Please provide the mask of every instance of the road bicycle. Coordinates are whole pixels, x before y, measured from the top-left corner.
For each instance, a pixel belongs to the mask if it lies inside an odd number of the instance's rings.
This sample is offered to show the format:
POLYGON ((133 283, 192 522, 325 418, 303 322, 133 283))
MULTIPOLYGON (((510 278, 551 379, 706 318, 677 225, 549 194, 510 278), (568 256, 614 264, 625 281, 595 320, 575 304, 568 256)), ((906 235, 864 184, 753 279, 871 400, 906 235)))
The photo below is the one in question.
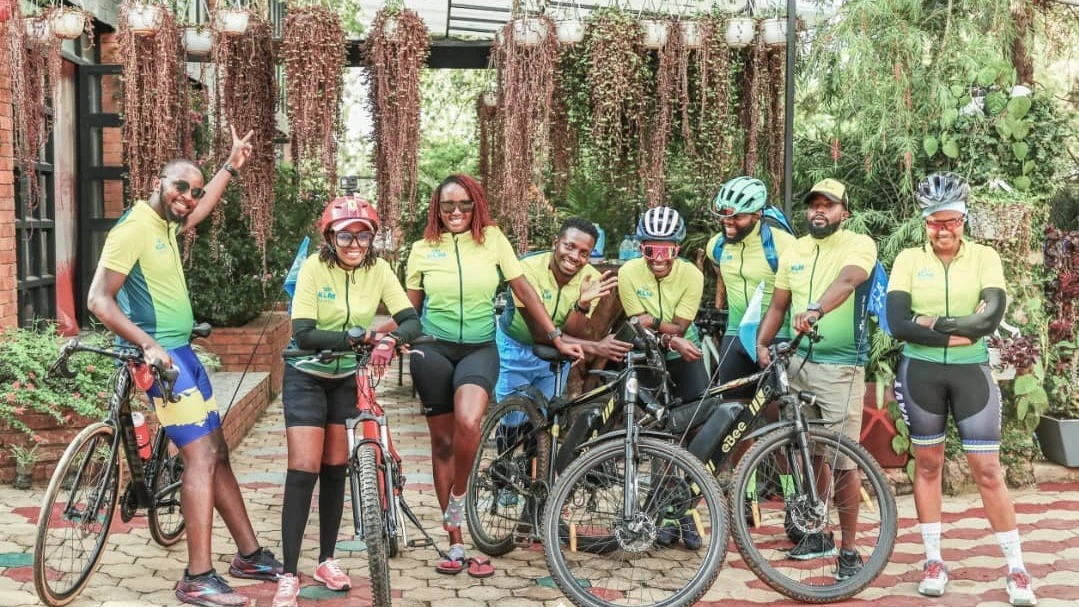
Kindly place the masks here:
POLYGON ((628 321, 636 334, 634 349, 627 353, 625 369, 620 372, 615 404, 622 409, 623 425, 580 445, 585 454, 575 459, 555 481, 546 503, 542 528, 546 560, 554 582, 574 604, 584 606, 641 605, 675 607, 691 605, 705 595, 718 576, 727 548, 727 519, 724 496, 713 476, 699 459, 675 443, 676 436, 638 423, 652 419, 662 422, 667 407, 675 403, 670 394, 663 350, 653 335, 632 318, 628 321), (676 529, 690 550, 680 550, 671 539, 676 529), (651 390, 643 389, 641 383, 659 377, 651 390), (581 545, 604 546, 603 550, 581 550, 581 545), (638 409, 644 409, 644 417, 638 421, 638 409))
MULTIPOLYGON (((167 402, 177 402, 173 389, 179 370, 175 367, 164 369, 155 361, 146 361, 141 348, 119 345, 107 349, 85 344, 75 337, 64 345, 48 373, 67 377, 75 377, 67 365, 71 356, 82 351, 116 359, 116 369, 110 380, 111 393, 105 418, 83 429, 65 450, 57 465, 44 496, 40 510, 33 556, 33 571, 35 587, 40 600, 51 607, 59 607, 74 601, 85 587, 103 555, 118 503, 121 521, 128 522, 141 510, 147 510, 150 536, 163 547, 179 542, 185 527, 180 500, 183 471, 183 460, 162 429, 158 428, 152 437, 150 457, 143 460, 132 418, 132 403, 138 390, 146 390, 156 382, 167 402), (122 494, 118 491, 123 477, 122 452, 129 477, 122 494)), ((201 323, 193 328, 192 337, 208 337, 211 325, 201 323)))
POLYGON ((891 558, 897 531, 897 514, 894 496, 878 463, 858 442, 818 427, 823 421, 807 418, 801 407, 814 404, 817 396, 809 391, 792 394, 787 377, 791 357, 807 334, 800 334, 791 342, 770 345, 771 363, 761 371, 709 388, 699 401, 682 406, 667 414, 667 431, 685 436, 691 428, 698 431, 687 447, 716 471, 731 463, 736 463, 729 486, 733 535, 737 548, 752 571, 773 589, 791 598, 808 603, 838 602, 857 594, 874 581, 891 558), (747 385, 758 386, 751 402, 719 402, 723 393, 747 385), (847 567, 834 557, 839 545, 832 530, 841 528, 843 540, 858 556, 847 555, 847 567), (834 494, 836 477, 850 484, 846 502, 840 503, 834 494), (778 402, 779 419, 769 423, 762 416, 771 402, 778 402), (805 542, 823 542, 819 550, 789 551, 805 542), (791 558, 792 553, 817 552, 815 558, 791 558))
MULTIPOLYGON (((377 401, 376 388, 379 380, 369 372, 368 363, 374 346, 366 341, 367 334, 365 328, 353 327, 346 332, 351 350, 345 351, 288 349, 282 355, 300 369, 305 361, 326 363, 350 356, 356 359, 357 415, 345 421, 349 453, 348 470, 355 538, 366 544, 371 585, 372 604, 379 607, 392 605, 388 559, 399 555, 403 544, 412 547, 432 546, 444 560, 450 558, 435 543, 404 499, 403 492, 406 483, 401 464, 402 460, 394 446, 386 413, 377 401), (423 535, 423 540, 407 540, 405 518, 423 535)), ((423 338, 413 343, 422 343, 423 338)))

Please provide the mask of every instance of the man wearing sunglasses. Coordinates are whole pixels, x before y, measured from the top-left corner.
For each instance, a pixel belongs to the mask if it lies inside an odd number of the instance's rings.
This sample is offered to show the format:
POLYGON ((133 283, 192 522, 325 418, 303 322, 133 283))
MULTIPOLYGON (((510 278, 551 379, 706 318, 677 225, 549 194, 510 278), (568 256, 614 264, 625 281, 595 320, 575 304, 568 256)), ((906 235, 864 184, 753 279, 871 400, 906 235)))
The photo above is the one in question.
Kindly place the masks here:
POLYGON ((174 592, 182 602, 203 605, 245 606, 247 598, 235 592, 214 570, 211 548, 212 521, 215 508, 232 534, 239 550, 228 571, 236 577, 274 581, 282 566, 269 551, 261 548, 250 522, 230 461, 211 384, 190 345, 193 315, 179 252, 178 235, 208 217, 220 200, 230 179, 243 167, 251 153, 253 130, 240 138, 233 127, 231 151, 228 160, 207 184, 198 165, 186 159, 171 160, 160 171, 148 199, 136 201, 110 230, 88 296, 88 309, 123 342, 141 348, 147 360, 158 360, 166 367, 178 366, 180 373, 174 392, 181 400, 166 404, 156 386, 147 392, 162 426, 182 456, 185 469, 181 500, 187 531, 188 565, 174 592))
MULTIPOLYGON (((870 237, 845 230, 841 225, 851 215, 845 185, 834 179, 824 179, 816 184, 805 198, 809 234, 800 238, 780 257, 772 300, 760 326, 757 337, 757 358, 762 368, 770 362, 767 347, 777 335, 789 310, 793 331, 808 332, 815 325, 823 340, 816 344, 804 339, 790 365, 790 387, 795 391, 812 391, 817 397, 815 405, 807 413, 827 421, 825 428, 858 442, 860 438, 865 369, 868 349, 866 320, 870 278, 876 263, 877 247, 870 237)), ((834 464, 835 474, 822 474, 817 487, 823 495, 830 494, 833 477, 842 538, 835 577, 841 581, 854 575, 862 568, 862 559, 854 548, 860 497, 860 480, 852 462, 833 453, 817 453, 820 464, 827 468, 834 464)), ((835 556, 837 552, 832 532, 818 532, 805 535, 788 553, 791 559, 808 560, 835 556)))

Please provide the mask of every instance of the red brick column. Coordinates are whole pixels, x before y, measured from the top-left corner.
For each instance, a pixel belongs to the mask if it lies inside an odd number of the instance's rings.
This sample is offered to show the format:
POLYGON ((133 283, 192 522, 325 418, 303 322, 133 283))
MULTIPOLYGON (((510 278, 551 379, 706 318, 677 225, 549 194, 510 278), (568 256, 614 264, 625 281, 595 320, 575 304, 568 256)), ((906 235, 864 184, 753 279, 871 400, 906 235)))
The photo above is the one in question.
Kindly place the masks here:
POLYGON ((16 327, 18 323, 16 276, 16 241, 14 225, 15 217, 14 190, 14 173, 13 112, 10 57, 5 46, 0 52, 0 329, 16 327))

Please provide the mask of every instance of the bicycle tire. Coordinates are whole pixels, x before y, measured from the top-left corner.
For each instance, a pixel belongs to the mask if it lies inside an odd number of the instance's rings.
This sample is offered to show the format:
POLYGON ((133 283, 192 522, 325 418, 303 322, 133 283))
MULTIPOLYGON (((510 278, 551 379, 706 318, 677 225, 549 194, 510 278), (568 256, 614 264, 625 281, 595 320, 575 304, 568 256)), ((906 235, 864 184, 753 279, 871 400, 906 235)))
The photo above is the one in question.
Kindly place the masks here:
POLYGON ((118 489, 122 473, 118 460, 118 453, 114 426, 99 421, 82 430, 64 452, 53 474, 43 499, 38 522, 33 557, 34 585, 40 600, 51 607, 63 607, 78 597, 99 563, 109 536, 119 494, 118 489), (102 495, 98 511, 89 514, 76 511, 84 499, 97 500, 98 495, 102 495), (73 559, 70 567, 58 561, 69 556, 73 559), (59 538, 59 545, 52 548, 52 537, 59 538), (87 547, 84 541, 93 537, 93 543, 87 547), (75 513, 67 512, 72 506, 76 509, 75 513))
MULTIPOLYGON (((895 498, 879 465, 863 447, 846 437, 818 428, 807 429, 810 449, 823 447, 830 453, 837 452, 851 460, 860 474, 860 494, 856 511, 858 518, 853 542, 863 564, 860 570, 845 579, 836 579, 837 561, 832 555, 800 561, 784 556, 775 562, 769 557, 787 554, 778 547, 791 545, 787 539, 793 523, 789 521, 789 511, 800 511, 797 505, 808 503, 808 497, 796 492, 755 504, 759 525, 754 526, 750 517, 754 505, 747 503, 747 495, 752 492, 751 479, 755 470, 765 470, 777 453, 788 462, 794 461, 797 474, 790 482, 794 486, 805 486, 807 482, 797 448, 798 435, 792 428, 780 428, 758 439, 744 454, 735 471, 731 494, 732 533, 737 547, 749 568, 763 581, 779 593, 804 603, 832 603, 852 597, 868 587, 884 569, 892 555, 897 531, 897 514, 895 498), (862 557, 863 548, 870 555, 867 559, 862 557)), ((805 520, 799 529, 807 534, 825 534, 829 525, 838 528, 838 517, 842 507, 834 503, 830 488, 826 494, 827 507, 823 513, 806 508, 802 516, 805 520)), ((832 534, 834 549, 839 547, 832 534)))
POLYGON ((580 458, 569 466, 553 487, 544 516, 544 547, 548 568, 556 584, 573 603, 582 607, 610 607, 616 605, 645 605, 659 607, 680 607, 692 605, 705 596, 717 578, 727 551, 726 497, 704 465, 692 453, 667 441, 644 436, 637 441, 640 516, 634 519, 640 526, 638 532, 623 524, 622 502, 625 479, 625 440, 610 440, 591 447, 586 458, 580 458), (687 519, 691 509, 700 517, 695 525, 702 545, 693 551, 657 544, 664 520, 671 513, 687 519), (581 530, 594 530, 614 546, 602 553, 586 548, 573 552, 571 537, 581 539, 581 530), (603 504, 611 507, 606 522, 590 518, 601 513, 603 504))
POLYGON ((359 478, 361 507, 361 518, 370 574, 372 606, 391 606, 390 584, 386 527, 384 520, 385 512, 379 479, 378 446, 371 443, 363 443, 356 447, 356 472, 359 478))
POLYGON ((174 545, 182 538, 186 525, 182 512, 181 501, 182 481, 184 466, 182 458, 168 439, 155 464, 155 474, 151 488, 153 503, 148 512, 149 531, 153 540, 161 546, 166 547, 174 545))
POLYGON ((489 411, 481 425, 480 442, 468 479, 465 505, 465 513, 473 543, 482 552, 490 556, 501 556, 513 550, 518 521, 539 518, 546 491, 534 491, 536 487, 542 486, 548 476, 551 436, 543 428, 546 422, 533 400, 520 396, 509 396, 489 411), (512 413, 523 413, 530 427, 525 434, 516 437, 508 447, 499 448, 500 423, 505 416, 512 413), (511 484, 523 490, 523 494, 508 488, 511 484))

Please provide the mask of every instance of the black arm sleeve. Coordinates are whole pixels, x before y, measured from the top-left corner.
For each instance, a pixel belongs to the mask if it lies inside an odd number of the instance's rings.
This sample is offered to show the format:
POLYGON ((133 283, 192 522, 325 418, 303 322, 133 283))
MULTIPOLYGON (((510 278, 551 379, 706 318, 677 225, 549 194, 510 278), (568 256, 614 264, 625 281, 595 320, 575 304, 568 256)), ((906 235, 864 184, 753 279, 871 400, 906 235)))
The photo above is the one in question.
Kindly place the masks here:
POLYGON ((297 347, 306 350, 328 350, 345 351, 349 350, 346 333, 342 331, 332 331, 316 329, 316 321, 312 319, 299 318, 292 320, 292 334, 297 347))
POLYGON ((892 291, 887 294, 886 307, 888 322, 894 338, 900 340, 921 345, 936 347, 946 347, 949 342, 949 336, 919 325, 912 320, 911 299, 910 293, 903 291, 892 291))
POLYGON ((398 327, 392 334, 398 337, 398 343, 409 343, 416 338, 420 336, 422 332, 422 328, 419 316, 413 308, 407 308, 393 315, 393 320, 397 323, 398 327))
POLYGON ((986 304, 984 312, 957 317, 939 317, 934 325, 933 329, 938 332, 950 335, 958 335, 972 340, 979 339, 996 331, 1003 317, 1006 307, 1006 294, 1004 290, 999 288, 986 288, 981 291, 980 297, 986 304))

